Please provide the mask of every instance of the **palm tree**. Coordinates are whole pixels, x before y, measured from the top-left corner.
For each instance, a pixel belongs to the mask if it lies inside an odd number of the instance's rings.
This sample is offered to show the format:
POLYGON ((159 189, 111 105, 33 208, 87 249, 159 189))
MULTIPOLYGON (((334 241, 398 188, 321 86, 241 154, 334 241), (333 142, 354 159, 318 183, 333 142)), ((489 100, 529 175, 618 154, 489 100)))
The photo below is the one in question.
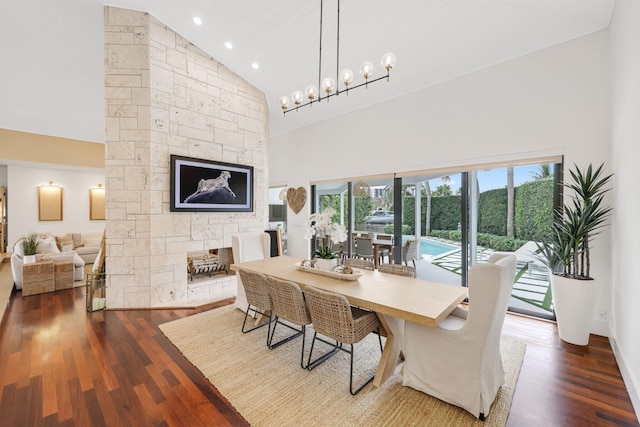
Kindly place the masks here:
POLYGON ((537 172, 533 171, 529 172, 534 180, 540 180, 550 178, 552 177, 551 165, 549 164, 545 164, 547 165, 539 165, 539 169, 537 172))
POLYGON ((507 233, 507 237, 513 238, 515 234, 514 231, 514 191, 515 193, 514 184, 514 172, 513 167, 508 167, 507 170, 507 233))
POLYGON ((431 209, 432 195, 430 187, 429 181, 424 181, 425 189, 426 202, 425 223, 425 235, 428 236, 430 235, 430 227, 431 209))

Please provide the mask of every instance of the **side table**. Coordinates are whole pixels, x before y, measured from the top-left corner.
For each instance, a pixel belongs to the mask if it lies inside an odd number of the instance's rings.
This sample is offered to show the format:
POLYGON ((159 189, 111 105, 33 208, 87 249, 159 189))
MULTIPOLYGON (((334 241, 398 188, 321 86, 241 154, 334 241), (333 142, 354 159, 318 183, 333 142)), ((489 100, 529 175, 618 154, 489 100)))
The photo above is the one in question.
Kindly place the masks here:
POLYGON ((54 275, 54 263, 50 260, 27 264, 23 264, 23 282, 22 295, 25 296, 43 293, 47 292, 51 292, 55 290, 54 275))
POLYGON ((70 260, 71 261, 54 261, 54 287, 56 291, 59 290, 72 288, 74 280, 73 281, 74 269, 74 261, 70 260))

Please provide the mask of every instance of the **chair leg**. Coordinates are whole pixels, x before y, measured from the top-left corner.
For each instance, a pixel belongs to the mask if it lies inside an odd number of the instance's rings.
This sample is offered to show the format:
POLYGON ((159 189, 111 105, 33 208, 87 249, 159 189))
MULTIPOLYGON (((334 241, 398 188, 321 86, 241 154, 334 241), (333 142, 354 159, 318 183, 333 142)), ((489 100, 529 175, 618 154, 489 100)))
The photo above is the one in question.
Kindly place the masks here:
POLYGON ((257 309, 252 308, 249 304, 246 310, 245 316, 242 327, 242 333, 244 334, 252 331, 256 329, 261 328, 268 325, 267 340, 267 345, 269 342, 269 338, 271 330, 272 316, 270 310, 268 316, 269 317, 268 321, 260 324, 249 329, 245 330, 247 320, 249 311, 252 311, 257 314, 266 315, 266 312, 262 312, 257 309))
POLYGON ((351 395, 355 395, 371 382, 372 382, 375 377, 375 374, 372 376, 362 384, 355 390, 353 388, 353 372, 354 350, 354 344, 351 344, 350 359, 350 391, 351 395))
POLYGON ((275 316, 274 325, 267 342, 269 349, 273 349, 294 339, 303 334, 305 329, 304 325, 302 325, 300 331, 294 327, 280 321, 278 316, 275 316), (291 329, 295 332, 295 333, 282 339, 274 344, 273 341, 273 336, 274 338, 276 328, 278 324, 282 325, 291 329))
POLYGON ((336 341, 335 345, 319 338, 317 338, 317 332, 314 331, 312 342, 306 368, 310 371, 312 370, 337 353, 338 350, 342 349, 342 344, 336 341), (335 347, 329 352, 323 355, 312 361, 312 354, 316 339, 330 345, 335 347))

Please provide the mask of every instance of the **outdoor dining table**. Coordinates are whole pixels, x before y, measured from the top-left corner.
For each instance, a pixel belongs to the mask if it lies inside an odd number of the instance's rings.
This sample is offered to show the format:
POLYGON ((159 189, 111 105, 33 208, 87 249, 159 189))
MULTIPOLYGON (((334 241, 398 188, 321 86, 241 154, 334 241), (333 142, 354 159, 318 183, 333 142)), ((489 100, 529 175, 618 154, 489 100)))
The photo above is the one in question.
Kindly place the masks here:
POLYGON ((373 247, 374 265, 376 269, 379 267, 379 258, 380 249, 385 248, 389 249, 390 254, 393 249, 394 245, 392 240, 377 239, 373 239, 372 242, 373 247))
POLYGON ((243 269, 294 282, 304 289, 307 285, 344 295, 351 304, 376 312, 385 336, 386 341, 373 383, 378 388, 394 372, 400 352, 404 351, 404 322, 408 321, 431 327, 435 327, 450 314, 453 309, 467 297, 467 291, 464 287, 382 273, 378 271, 357 270, 363 274, 356 280, 350 281, 300 270, 297 266, 304 259, 290 256, 278 256, 254 261, 232 264, 231 269, 235 271, 243 269))

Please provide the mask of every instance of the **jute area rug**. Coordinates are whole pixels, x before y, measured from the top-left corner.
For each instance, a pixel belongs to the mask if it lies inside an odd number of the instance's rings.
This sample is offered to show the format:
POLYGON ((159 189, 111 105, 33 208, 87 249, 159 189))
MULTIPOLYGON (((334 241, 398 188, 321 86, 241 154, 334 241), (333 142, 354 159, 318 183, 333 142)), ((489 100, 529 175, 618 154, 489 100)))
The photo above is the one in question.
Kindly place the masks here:
MULTIPOLYGON (((501 342, 501 352, 506 375, 506 382, 501 389, 485 422, 481 422, 467 412, 423 393, 402 385, 402 365, 398 366, 394 374, 378 389, 368 384, 356 397, 349 394, 349 355, 342 351, 312 371, 303 370, 299 366, 301 339, 295 339, 273 350, 266 348, 266 326, 246 334, 240 333, 244 314, 230 305, 160 325, 160 329, 169 339, 211 382, 249 423, 255 426, 493 426, 505 426, 525 350, 523 343, 503 338, 501 342)), ((372 334, 356 346, 354 385, 374 372, 380 357, 380 351, 377 336, 372 334)), ((276 333, 286 335, 289 329, 279 326, 276 333)), ((312 334, 307 333, 307 355, 312 334)))

